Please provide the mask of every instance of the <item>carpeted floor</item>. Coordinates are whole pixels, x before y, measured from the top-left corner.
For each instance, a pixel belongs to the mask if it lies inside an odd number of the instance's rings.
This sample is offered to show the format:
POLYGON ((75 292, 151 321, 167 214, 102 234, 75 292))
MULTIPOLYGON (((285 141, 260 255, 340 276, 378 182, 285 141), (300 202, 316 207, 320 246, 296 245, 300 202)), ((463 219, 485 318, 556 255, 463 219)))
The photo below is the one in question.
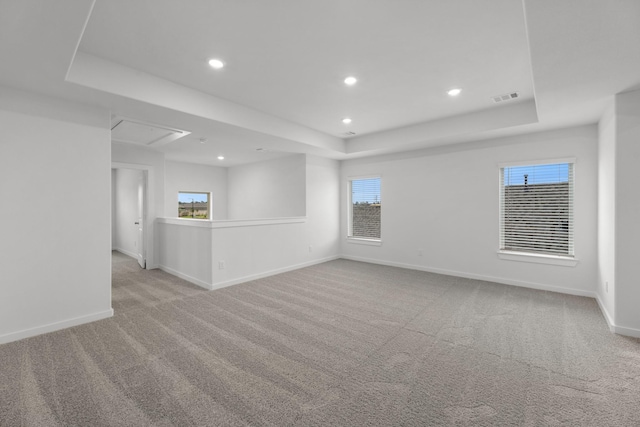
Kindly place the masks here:
POLYGON ((113 273, 113 318, 0 346, 0 426, 145 426, 232 426, 239 425, 294 426, 439 425, 480 426, 640 426, 640 341, 610 333, 594 299, 590 299, 382 266, 339 260, 215 291, 207 292, 163 272, 140 270, 134 260, 114 252, 113 273))

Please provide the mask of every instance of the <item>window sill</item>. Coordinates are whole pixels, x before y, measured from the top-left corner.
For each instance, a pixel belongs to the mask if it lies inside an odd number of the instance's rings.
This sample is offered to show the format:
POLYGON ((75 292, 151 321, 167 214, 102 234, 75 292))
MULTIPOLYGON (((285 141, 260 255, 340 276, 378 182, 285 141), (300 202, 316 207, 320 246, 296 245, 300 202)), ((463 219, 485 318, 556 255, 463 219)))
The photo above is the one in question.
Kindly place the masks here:
POLYGON ((571 267, 575 267, 579 262, 577 258, 561 256, 529 253, 522 252, 498 251, 498 258, 503 260, 524 262, 533 263, 552 265, 571 267))
POLYGON ((380 246, 382 245, 382 241, 378 239, 372 239, 353 237, 347 237, 347 241, 348 243, 364 245, 375 246, 380 246))

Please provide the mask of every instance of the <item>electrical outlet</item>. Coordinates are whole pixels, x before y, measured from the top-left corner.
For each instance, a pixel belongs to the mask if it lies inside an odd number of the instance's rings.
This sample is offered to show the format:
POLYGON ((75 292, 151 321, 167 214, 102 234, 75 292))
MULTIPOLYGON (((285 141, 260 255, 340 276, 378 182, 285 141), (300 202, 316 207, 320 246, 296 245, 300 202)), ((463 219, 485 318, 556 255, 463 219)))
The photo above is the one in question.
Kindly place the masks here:
POLYGON ((312 248, 311 244, 308 248, 308 250, 311 254, 313 248, 312 248))
POLYGON ((605 282, 605 288, 607 294, 609 290, 608 282, 605 282))
POLYGON ((219 261, 218 266, 219 264, 219 269, 221 269, 221 270, 226 268, 226 262, 224 261, 219 261))

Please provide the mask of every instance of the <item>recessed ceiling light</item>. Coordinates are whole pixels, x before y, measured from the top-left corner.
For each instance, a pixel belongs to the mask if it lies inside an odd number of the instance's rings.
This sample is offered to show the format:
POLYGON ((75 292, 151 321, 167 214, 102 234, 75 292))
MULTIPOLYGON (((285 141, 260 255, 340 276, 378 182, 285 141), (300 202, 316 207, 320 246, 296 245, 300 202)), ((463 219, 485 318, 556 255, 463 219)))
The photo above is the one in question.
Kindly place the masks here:
POLYGON ((217 159, 220 160, 224 160, 225 157, 223 156, 218 156, 217 159))
POLYGON ((461 93, 461 89, 457 88, 453 88, 455 89, 452 89, 447 92, 449 96, 456 96, 460 94, 461 93))
POLYGON ((350 124, 352 121, 352 119, 347 117, 348 118, 345 118, 341 121, 345 124, 350 124))
POLYGON ((215 69, 219 69, 223 68, 225 64, 220 60, 218 59, 212 59, 208 62, 211 67, 215 69))
POLYGON ((350 76, 346 78, 345 77, 344 83, 350 86, 355 84, 357 81, 356 77, 350 76))

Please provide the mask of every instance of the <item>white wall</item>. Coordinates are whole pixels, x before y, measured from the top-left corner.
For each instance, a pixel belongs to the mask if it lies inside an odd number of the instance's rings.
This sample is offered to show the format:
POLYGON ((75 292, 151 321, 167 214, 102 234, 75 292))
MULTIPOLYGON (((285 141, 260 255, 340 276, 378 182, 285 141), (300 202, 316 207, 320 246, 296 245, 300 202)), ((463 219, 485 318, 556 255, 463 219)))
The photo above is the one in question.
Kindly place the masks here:
POLYGON ((116 238, 115 206, 115 198, 116 176, 116 170, 112 168, 111 173, 111 244, 112 250, 116 248, 117 245, 116 238))
POLYGON ((638 256, 638 242, 640 242, 640 190, 638 186, 640 179, 638 164, 640 166, 640 90, 616 95, 616 128, 615 167, 616 174, 615 183, 616 188, 615 201, 615 258, 616 266, 615 279, 616 283, 615 296, 615 317, 618 332, 640 337, 640 264, 638 256))
POLYGON ((114 142, 111 145, 111 157, 113 164, 120 165, 115 167, 134 168, 148 169, 147 214, 147 221, 146 232, 147 236, 146 245, 146 265, 148 269, 157 268, 158 264, 156 230, 156 226, 155 222, 156 218, 165 216, 164 210, 165 188, 165 158, 164 153, 136 145, 114 142))
POLYGON ((160 219, 156 228, 159 241, 159 265, 161 269, 205 288, 212 289, 212 230, 208 227, 211 223, 207 221, 194 221, 174 218, 176 224, 164 223, 160 219))
MULTIPOLYGON (((339 163, 333 160, 323 159, 308 155, 305 162, 302 181, 306 182, 304 199, 307 207, 306 221, 301 223, 217 229, 213 229, 213 284, 234 283, 270 272, 274 272, 337 257, 339 246, 339 163), (225 261, 226 266, 224 270, 218 269, 218 261, 225 261)), ((279 162, 283 166, 288 163, 279 162)))
POLYGON ((599 123, 598 164, 598 270, 596 287, 598 298, 604 313, 610 325, 615 324, 615 295, 616 283, 615 270, 616 248, 615 242, 616 184, 616 129, 615 104, 612 100, 611 106, 605 112, 599 123))
POLYGON ((227 168, 171 161, 166 161, 165 166, 165 181, 166 185, 165 198, 165 216, 170 217, 178 217, 178 192, 182 191, 203 192, 212 192, 213 214, 213 220, 222 220, 227 219, 227 168))
POLYGON ((339 244, 339 165, 337 161, 307 156, 305 170, 307 218, 256 220, 234 220, 209 222, 178 219, 160 220, 159 226, 161 242, 161 268, 207 288, 216 288, 336 258, 338 254, 339 244), (219 269, 219 262, 224 262, 225 268, 219 269))
POLYGON ((417 152, 346 161, 342 164, 341 252, 346 257, 513 284, 591 296, 595 295, 597 255, 596 250, 597 176, 597 129, 594 125, 474 143, 456 147, 447 147, 417 152), (576 267, 549 265, 502 260, 497 257, 499 241, 499 162, 532 161, 575 156, 575 254, 580 262, 576 267), (347 217, 347 177, 382 174, 382 246, 371 246, 346 242, 347 217), (424 255, 417 255, 420 248, 424 255))
POLYGON ((333 160, 307 155, 306 162, 306 193, 307 225, 305 239, 312 248, 313 253, 320 258, 330 257, 339 254, 340 248, 340 162, 333 160))
POLYGON ((135 223, 138 219, 138 186, 143 177, 144 172, 142 170, 130 169, 114 169, 115 181, 113 189, 113 195, 112 202, 114 210, 114 216, 113 221, 115 230, 114 231, 115 236, 114 249, 133 257, 137 257, 138 251, 137 245, 138 235, 138 227, 135 223))
POLYGON ((6 342, 111 316, 111 276, 110 253, 111 246, 110 193, 110 112, 0 87, 0 199, 4 205, 0 212, 0 331, 0 343, 6 342))
POLYGON ((266 218, 304 216, 306 211, 305 202, 305 155, 298 154, 270 160, 228 168, 228 205, 228 219, 266 218))

